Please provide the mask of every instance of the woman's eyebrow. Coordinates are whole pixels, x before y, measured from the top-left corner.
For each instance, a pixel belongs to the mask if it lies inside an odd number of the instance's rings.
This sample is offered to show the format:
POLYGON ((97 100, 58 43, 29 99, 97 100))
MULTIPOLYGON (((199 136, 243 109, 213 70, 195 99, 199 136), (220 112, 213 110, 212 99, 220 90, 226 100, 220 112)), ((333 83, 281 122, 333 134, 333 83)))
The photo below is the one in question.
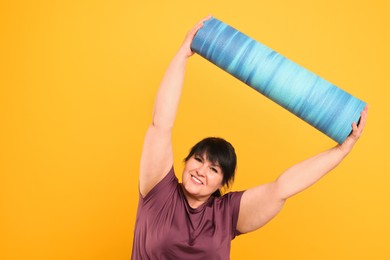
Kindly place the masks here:
POLYGON ((217 163, 211 163, 212 166, 221 168, 221 166, 217 163))
POLYGON ((202 153, 199 153, 195 154, 195 156, 200 157, 202 159, 204 159, 204 155, 202 153))

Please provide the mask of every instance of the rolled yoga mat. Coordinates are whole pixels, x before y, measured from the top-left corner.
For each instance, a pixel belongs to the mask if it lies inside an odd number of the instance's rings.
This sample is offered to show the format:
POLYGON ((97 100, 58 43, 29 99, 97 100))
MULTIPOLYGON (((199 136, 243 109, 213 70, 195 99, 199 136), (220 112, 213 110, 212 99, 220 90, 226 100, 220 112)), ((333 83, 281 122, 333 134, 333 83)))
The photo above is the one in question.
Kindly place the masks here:
POLYGON ((351 95, 306 69, 284 57, 278 53, 217 19, 211 18, 205 22, 203 27, 197 33, 192 42, 191 49, 200 55, 237 78, 302 119, 337 142, 342 143, 352 131, 352 122, 358 122, 360 115, 366 104, 360 100, 351 95))

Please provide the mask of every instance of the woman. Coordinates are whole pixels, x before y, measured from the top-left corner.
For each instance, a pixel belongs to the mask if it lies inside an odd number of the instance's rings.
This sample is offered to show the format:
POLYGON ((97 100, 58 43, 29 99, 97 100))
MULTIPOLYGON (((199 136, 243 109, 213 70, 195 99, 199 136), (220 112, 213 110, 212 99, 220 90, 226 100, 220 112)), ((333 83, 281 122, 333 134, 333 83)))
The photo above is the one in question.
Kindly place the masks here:
POLYGON ((366 122, 367 108, 362 112, 359 127, 354 122, 352 133, 343 144, 337 146, 295 165, 284 172, 273 182, 257 186, 241 192, 230 192, 221 197, 219 190, 224 186, 228 186, 233 179, 236 165, 236 155, 231 144, 220 138, 206 138, 194 146, 185 160, 185 167, 182 174, 182 183, 178 183, 173 167, 172 130, 181 93, 187 59, 193 55, 190 46, 195 34, 202 26, 207 17, 194 26, 187 34, 182 45, 170 64, 162 80, 154 105, 153 120, 146 134, 141 161, 139 185, 140 195, 133 245, 132 259, 229 259, 231 240, 237 235, 257 230, 273 218, 281 209, 287 199, 310 186, 339 164, 352 149, 362 132, 366 122))

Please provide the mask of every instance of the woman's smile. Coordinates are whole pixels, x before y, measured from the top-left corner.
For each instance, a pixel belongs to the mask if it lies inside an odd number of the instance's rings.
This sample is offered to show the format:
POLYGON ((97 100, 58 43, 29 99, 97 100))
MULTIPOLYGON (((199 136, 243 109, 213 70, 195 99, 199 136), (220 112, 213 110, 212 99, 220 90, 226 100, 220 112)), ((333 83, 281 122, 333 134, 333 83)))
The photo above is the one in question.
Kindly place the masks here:
POLYGON ((193 175, 191 175, 191 179, 193 182, 194 183, 198 185, 203 185, 203 182, 198 178, 193 175))

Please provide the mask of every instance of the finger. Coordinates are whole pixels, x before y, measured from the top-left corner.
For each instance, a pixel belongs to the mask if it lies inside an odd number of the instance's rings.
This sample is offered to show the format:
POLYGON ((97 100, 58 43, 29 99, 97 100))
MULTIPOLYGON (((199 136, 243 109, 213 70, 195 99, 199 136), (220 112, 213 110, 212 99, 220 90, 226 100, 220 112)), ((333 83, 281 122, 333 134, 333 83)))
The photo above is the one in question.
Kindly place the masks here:
POLYGON ((367 105, 361 113, 360 121, 358 127, 358 128, 362 130, 365 127, 366 123, 367 115, 368 111, 368 107, 367 105))
POLYGON ((200 24, 208 20, 213 16, 211 15, 207 15, 207 16, 203 18, 200 20, 199 21, 197 24, 200 24))
POLYGON ((198 22, 195 26, 195 27, 199 29, 199 28, 203 27, 205 21, 209 20, 209 19, 213 16, 209 15, 205 17, 198 22))
POLYGON ((356 135, 358 131, 358 128, 356 123, 354 121, 352 124, 352 135, 356 135))
POLYGON ((201 23, 196 25, 190 30, 189 35, 191 36, 191 40, 193 38, 199 29, 203 27, 203 25, 205 24, 201 23))
POLYGON ((212 18, 212 15, 211 14, 207 16, 200 21, 204 22, 212 18))

